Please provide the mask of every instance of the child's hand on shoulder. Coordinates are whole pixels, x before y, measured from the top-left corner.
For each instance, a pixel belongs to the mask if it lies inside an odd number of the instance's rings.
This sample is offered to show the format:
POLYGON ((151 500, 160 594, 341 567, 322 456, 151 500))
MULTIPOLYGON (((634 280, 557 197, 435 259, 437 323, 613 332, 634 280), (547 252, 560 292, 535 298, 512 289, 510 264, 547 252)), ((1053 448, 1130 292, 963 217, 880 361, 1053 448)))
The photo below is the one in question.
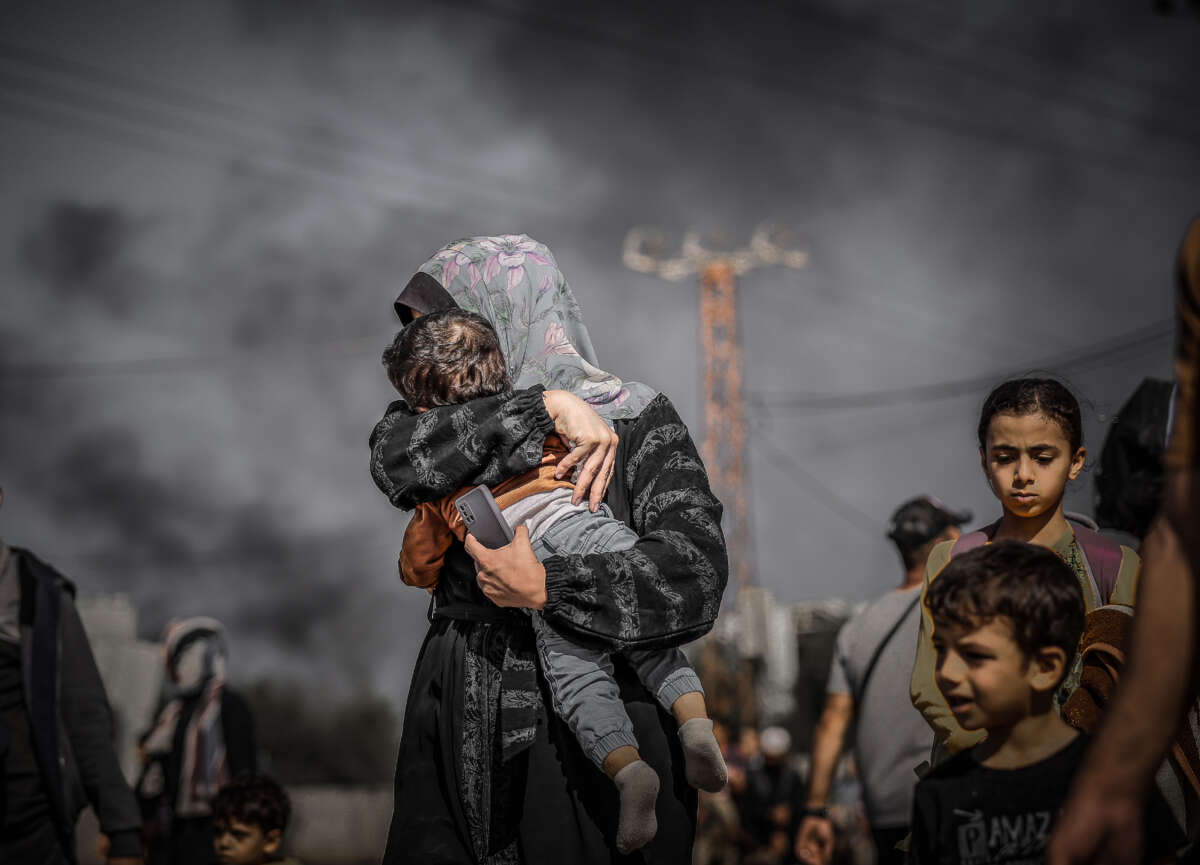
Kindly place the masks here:
POLYGON ((568 477, 574 469, 579 468, 572 502, 578 504, 587 499, 591 510, 595 513, 603 499, 613 472, 617 448, 618 436, 597 412, 583 400, 569 391, 549 390, 543 393, 546 410, 554 422, 556 431, 571 444, 571 452, 560 461, 555 476, 560 479, 568 477))

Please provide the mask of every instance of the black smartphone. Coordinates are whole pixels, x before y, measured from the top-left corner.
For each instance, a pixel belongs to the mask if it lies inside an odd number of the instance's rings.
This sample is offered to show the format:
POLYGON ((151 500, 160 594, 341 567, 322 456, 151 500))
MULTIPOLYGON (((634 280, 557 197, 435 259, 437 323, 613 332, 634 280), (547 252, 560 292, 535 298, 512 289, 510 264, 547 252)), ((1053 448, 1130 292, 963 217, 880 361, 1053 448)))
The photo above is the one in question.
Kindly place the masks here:
POLYGON ((502 514, 489 488, 483 484, 470 490, 455 501, 455 506, 465 522, 468 532, 473 535, 486 547, 494 549, 508 545, 513 539, 512 530, 502 514))

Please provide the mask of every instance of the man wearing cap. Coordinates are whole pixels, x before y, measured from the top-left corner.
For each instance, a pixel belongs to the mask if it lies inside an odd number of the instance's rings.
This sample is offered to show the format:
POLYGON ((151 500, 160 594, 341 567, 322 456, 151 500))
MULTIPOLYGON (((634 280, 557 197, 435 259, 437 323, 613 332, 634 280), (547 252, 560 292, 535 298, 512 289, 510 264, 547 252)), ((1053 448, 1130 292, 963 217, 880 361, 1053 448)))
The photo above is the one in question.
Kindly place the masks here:
POLYGON ((80 811, 90 802, 107 837, 108 865, 132 865, 142 862, 141 816, 132 792, 122 774, 113 745, 112 715, 92 652, 74 604, 74 585, 28 551, 0 543, 0 805, 0 862, 66 865, 76 861, 74 830, 80 811))
POLYGON ((900 506, 892 516, 889 535, 900 555, 904 570, 902 585, 871 602, 844 625, 838 636, 827 689, 826 702, 814 736, 809 787, 804 814, 796 839, 796 856, 809 865, 827 865, 832 859, 834 833, 825 809, 845 734, 857 716, 853 748, 880 865, 903 862, 903 853, 894 848, 907 835, 915 776, 912 769, 928 758, 933 739, 931 730, 910 702, 909 683, 920 625, 919 603, 927 557, 936 544, 959 537, 961 525, 971 519, 971 513, 952 510, 933 497, 919 497, 900 506))

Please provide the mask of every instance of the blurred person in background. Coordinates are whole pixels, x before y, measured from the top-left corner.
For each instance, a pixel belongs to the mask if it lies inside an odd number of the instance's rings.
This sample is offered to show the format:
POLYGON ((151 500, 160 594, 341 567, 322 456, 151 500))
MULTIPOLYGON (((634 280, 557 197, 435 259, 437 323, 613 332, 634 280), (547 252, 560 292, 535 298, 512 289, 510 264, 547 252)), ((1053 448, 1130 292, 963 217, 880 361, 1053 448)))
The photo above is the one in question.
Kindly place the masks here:
POLYGON ((141 820, 134 796, 121 772, 113 744, 112 712, 82 623, 74 605, 75 585, 27 550, 8 546, 0 539, 0 767, 4 770, 0 791, 0 862, 24 865, 65 865, 76 862, 74 829, 80 812, 90 803, 107 838, 105 855, 110 865, 142 863, 141 820))
POLYGON ((255 742, 252 717, 246 700, 227 686, 227 655, 222 624, 211 618, 199 617, 170 622, 164 635, 165 682, 164 703, 152 728, 142 737, 143 770, 137 785, 150 846, 149 865, 208 865, 215 862, 211 800, 230 779, 256 771, 255 742))
POLYGON ((1146 378, 1118 411, 1105 437, 1095 476, 1095 512, 1097 521, 1106 532, 1121 532, 1139 548, 1162 508, 1165 479, 1165 460, 1176 385, 1170 381, 1146 378))
POLYGON ((740 865, 744 849, 747 845, 742 826, 741 810, 747 786, 749 768, 761 764, 757 730, 747 727, 738 731, 736 738, 730 728, 720 721, 714 721, 713 730, 729 772, 726 788, 716 794, 700 793, 693 865, 740 865))
POLYGON ((880 865, 903 862, 903 853, 894 848, 908 833, 916 766, 927 758, 933 742, 933 733, 909 700, 909 680, 920 626, 919 595, 929 552, 939 543, 959 537, 961 525, 972 519, 969 512, 952 510, 930 496, 906 501, 892 515, 888 536, 897 547, 903 566, 902 584, 868 604, 840 629, 828 681, 826 702, 814 736, 808 792, 796 844, 796 856, 809 865, 828 865, 833 855, 835 833, 826 808, 846 733, 854 725, 854 755, 861 777, 864 802, 880 865))
POLYGON ((737 733, 735 741, 729 741, 723 750, 729 774, 728 788, 736 800, 740 801, 745 792, 748 774, 751 769, 761 765, 762 757, 758 730, 752 727, 742 727, 737 733))
POLYGON ((737 804, 728 786, 718 793, 701 792, 698 798, 698 808, 696 836, 693 852, 693 865, 739 865, 741 858, 741 822, 737 804))
POLYGON ((741 805, 743 827, 752 849, 747 862, 765 865, 794 862, 792 844, 804 800, 804 785, 800 774, 791 762, 791 736, 783 727, 768 727, 758 736, 762 760, 747 770, 746 786, 741 805))
MULTIPOLYGON (((1048 865, 1088 865, 1095 862, 1128 865, 1141 861, 1143 842, 1140 818, 1162 759, 1169 750, 1181 749, 1196 776, 1200 714, 1197 708, 1200 643, 1200 499, 1200 347, 1200 221, 1192 221, 1182 245, 1177 266, 1177 339, 1175 368, 1178 391, 1166 463, 1167 473, 1162 510, 1142 545, 1145 565, 1138 593, 1138 614, 1134 621, 1129 656, 1116 694, 1076 779, 1048 851, 1048 865)), ((1200 861, 1195 844, 1187 862, 1200 861)))

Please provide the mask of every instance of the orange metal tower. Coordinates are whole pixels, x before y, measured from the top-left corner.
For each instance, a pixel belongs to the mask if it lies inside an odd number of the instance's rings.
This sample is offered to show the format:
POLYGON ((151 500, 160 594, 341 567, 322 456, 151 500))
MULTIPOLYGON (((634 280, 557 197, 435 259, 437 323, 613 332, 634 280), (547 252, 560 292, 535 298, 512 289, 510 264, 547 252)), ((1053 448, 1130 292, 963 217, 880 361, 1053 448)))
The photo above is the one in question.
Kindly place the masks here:
POLYGON ((767 226, 756 231, 748 248, 733 250, 715 250, 704 246, 696 233, 686 234, 679 257, 662 256, 662 233, 638 228, 628 233, 624 253, 625 264, 635 271, 655 274, 674 282, 692 275, 699 275, 701 336, 704 358, 705 432, 702 453, 713 490, 725 506, 731 573, 739 590, 750 583, 752 571, 746 500, 745 461, 745 432, 742 400, 743 368, 737 309, 737 276, 759 265, 780 264, 795 268, 805 267, 806 253, 783 246, 784 234, 767 226))

